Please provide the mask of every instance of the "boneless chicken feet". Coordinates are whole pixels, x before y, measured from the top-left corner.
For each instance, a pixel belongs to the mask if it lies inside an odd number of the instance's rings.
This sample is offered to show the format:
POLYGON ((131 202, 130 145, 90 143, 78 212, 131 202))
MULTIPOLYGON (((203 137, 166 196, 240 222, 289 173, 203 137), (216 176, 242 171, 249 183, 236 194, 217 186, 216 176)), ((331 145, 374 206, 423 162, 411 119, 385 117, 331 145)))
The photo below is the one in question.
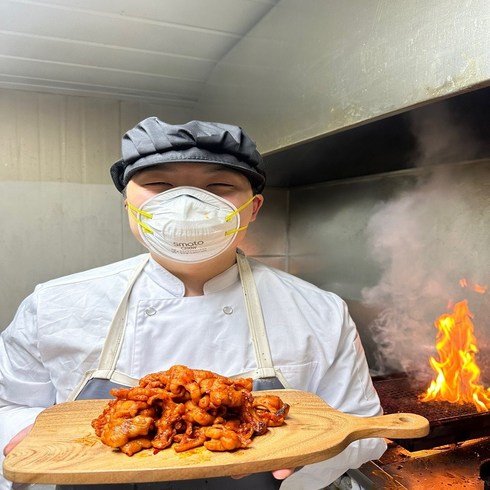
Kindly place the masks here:
POLYGON ((100 440, 108 446, 119 449, 130 456, 144 449, 153 448, 157 451, 173 445, 175 451, 182 452, 202 445, 212 451, 231 451, 249 446, 254 436, 265 434, 268 428, 282 425, 290 409, 278 396, 270 395, 253 396, 251 392, 253 382, 251 378, 231 379, 209 371, 191 369, 185 366, 177 365, 165 371, 150 374, 140 379, 138 387, 114 389, 110 393, 116 398, 109 402, 102 413, 92 421, 92 426, 100 440))

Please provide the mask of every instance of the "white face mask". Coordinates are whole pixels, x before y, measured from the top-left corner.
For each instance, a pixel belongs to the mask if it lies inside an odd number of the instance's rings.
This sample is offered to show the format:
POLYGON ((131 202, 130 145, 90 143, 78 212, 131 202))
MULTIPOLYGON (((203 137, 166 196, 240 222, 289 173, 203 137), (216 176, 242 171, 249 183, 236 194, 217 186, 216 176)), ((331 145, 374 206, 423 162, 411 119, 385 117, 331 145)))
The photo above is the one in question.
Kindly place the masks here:
POLYGON ((210 192, 194 187, 181 186, 163 192, 154 196, 145 202, 138 208, 127 202, 130 216, 137 222, 142 240, 150 251, 160 256, 174 261, 190 263, 202 262, 213 258, 225 251, 232 243, 237 233, 248 226, 240 227, 240 217, 239 212, 251 203, 256 196, 253 197, 237 209, 232 203, 210 192))

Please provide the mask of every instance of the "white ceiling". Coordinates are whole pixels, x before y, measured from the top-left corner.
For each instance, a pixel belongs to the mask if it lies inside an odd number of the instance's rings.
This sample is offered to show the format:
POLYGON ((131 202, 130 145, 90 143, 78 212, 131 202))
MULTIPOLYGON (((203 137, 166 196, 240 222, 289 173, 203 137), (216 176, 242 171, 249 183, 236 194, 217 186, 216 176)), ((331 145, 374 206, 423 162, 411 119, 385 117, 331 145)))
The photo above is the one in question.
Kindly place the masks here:
POLYGON ((190 108, 197 102, 209 76, 220 59, 253 28, 279 0, 0 0, 0 87, 100 96, 110 96, 148 100, 190 108))

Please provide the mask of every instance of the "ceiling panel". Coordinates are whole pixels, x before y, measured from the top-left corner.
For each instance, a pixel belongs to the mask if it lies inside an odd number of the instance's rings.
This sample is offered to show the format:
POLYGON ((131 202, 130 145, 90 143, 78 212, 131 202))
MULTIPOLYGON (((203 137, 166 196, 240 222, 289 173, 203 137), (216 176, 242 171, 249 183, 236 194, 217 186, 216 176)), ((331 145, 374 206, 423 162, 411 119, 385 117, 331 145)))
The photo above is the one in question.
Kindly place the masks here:
POLYGON ((0 0, 0 86, 11 88, 54 91, 146 99, 189 106, 197 101, 208 78, 219 61, 269 12, 278 0, 45 0, 0 0))
POLYGON ((201 57, 213 59, 219 59, 239 37, 232 33, 202 29, 189 28, 185 26, 157 22, 152 20, 102 14, 92 11, 72 10, 64 8, 56 8, 15 2, 11 1, 9 7, 0 11, 2 21, 7 27, 15 26, 15 32, 59 39, 68 39, 87 42, 95 42, 100 44, 154 51, 166 51, 177 55, 201 57))
POLYGON ((2 64, 9 73, 16 76, 34 77, 49 80, 82 83, 86 85, 100 86, 117 88, 117 87, 129 89, 135 87, 142 91, 153 90, 151 91, 166 93, 173 92, 177 95, 188 95, 194 97, 198 94, 202 81, 186 80, 147 74, 143 76, 136 72, 116 72, 106 69, 100 69, 91 67, 66 64, 46 63, 42 61, 13 59, 3 59, 2 64))
POLYGON ((99 15, 106 14, 118 17, 122 16, 141 20, 146 19, 152 21, 226 32, 236 34, 241 36, 247 33, 254 24, 264 16, 277 1, 273 0, 39 0, 35 2, 22 2, 68 9, 73 12, 79 10, 85 12, 92 11, 99 15))
POLYGON ((124 49, 120 47, 62 39, 24 35, 16 33, 0 32, 0 48, 3 57, 26 60, 31 59, 37 60, 47 63, 56 63, 87 66, 152 74, 194 80, 201 80, 206 78, 215 65, 215 60, 185 57, 163 52, 154 52, 135 49, 124 49))

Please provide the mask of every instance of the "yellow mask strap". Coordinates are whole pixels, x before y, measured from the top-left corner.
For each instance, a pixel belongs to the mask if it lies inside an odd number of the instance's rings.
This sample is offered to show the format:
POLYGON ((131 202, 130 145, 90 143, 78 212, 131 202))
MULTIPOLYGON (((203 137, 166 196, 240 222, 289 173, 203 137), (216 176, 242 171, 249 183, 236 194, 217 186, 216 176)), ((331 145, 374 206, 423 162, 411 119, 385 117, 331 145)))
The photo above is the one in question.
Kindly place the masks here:
POLYGON ((247 227, 248 229, 248 225, 244 225, 246 226, 240 227, 238 228, 233 230, 229 230, 225 232, 225 236, 227 236, 236 232, 238 232, 246 229, 247 227))
MULTIPOLYGON (((229 215, 225 217, 225 221, 230 221, 234 216, 240 212, 250 204, 257 196, 258 195, 255 195, 247 201, 242 205, 230 214, 229 215)), ((239 231, 242 229, 238 229, 231 232, 237 231, 239 231)))
MULTIPOLYGON (((247 207, 257 196, 255 195, 238 208, 227 216, 224 221, 229 221, 237 214, 247 207)), ((227 236, 236 232, 239 232, 244 230, 249 227, 247 225, 225 232, 225 236, 227 236)))
POLYGON ((139 214, 147 218, 152 218, 154 214, 146 212, 134 206, 128 201, 126 201, 126 203, 130 211, 129 214, 136 223, 142 228, 144 232, 151 234, 153 234, 153 231, 149 226, 142 222, 137 218, 137 214, 139 214))

